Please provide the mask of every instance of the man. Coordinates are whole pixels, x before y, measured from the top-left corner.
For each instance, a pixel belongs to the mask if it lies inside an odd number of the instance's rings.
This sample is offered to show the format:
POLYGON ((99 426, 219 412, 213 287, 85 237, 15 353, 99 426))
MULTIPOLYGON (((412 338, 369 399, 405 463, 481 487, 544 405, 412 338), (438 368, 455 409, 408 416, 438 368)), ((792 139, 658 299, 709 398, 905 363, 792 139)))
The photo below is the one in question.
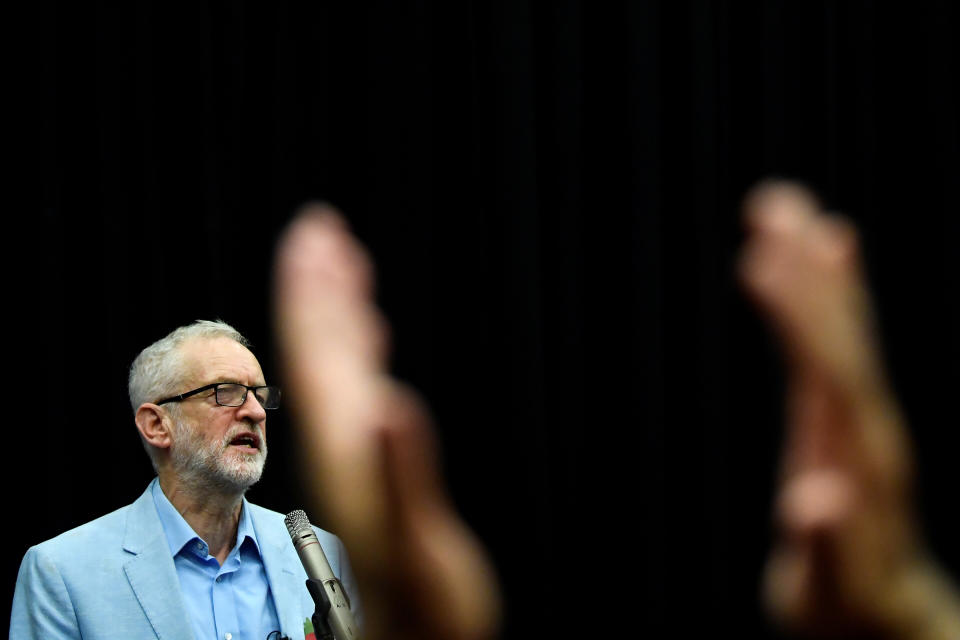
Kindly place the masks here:
MULTIPOLYGON (((265 384, 263 373, 245 338, 224 322, 198 321, 175 331, 142 351, 130 367, 129 392, 138 431, 158 475, 136 502, 29 549, 21 565, 13 603, 10 638, 118 638, 266 639, 274 630, 293 639, 304 639, 304 624, 316 608, 305 586, 306 577, 281 515, 249 503, 243 495, 260 478, 266 457, 266 416, 280 401, 280 389, 265 384)), ((316 530, 332 569, 352 598, 355 591, 351 569, 342 543, 333 534, 316 530)))

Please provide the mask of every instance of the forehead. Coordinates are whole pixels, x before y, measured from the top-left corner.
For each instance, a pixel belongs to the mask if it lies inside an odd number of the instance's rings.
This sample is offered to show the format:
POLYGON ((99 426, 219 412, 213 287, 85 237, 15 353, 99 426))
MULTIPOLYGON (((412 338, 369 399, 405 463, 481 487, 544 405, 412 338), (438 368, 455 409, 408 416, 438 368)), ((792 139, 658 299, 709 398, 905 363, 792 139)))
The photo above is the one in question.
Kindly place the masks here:
POLYGON ((238 382, 250 385, 264 385, 264 378, 261 368, 256 358, 247 348, 227 337, 217 337, 215 338, 196 338, 186 341, 180 348, 186 367, 185 374, 194 382, 200 385, 215 382, 238 382))

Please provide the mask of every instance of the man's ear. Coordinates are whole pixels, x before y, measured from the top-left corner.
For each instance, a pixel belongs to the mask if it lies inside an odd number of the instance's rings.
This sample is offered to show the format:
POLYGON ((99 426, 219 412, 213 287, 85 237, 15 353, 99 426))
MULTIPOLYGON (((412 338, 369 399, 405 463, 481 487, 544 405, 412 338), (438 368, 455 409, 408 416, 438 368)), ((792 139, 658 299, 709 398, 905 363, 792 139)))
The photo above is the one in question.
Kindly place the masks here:
POLYGON ((162 449, 168 449, 172 443, 171 431, 172 427, 172 422, 168 413, 159 406, 152 403, 144 403, 136 411, 135 420, 137 427, 145 441, 155 447, 162 449))

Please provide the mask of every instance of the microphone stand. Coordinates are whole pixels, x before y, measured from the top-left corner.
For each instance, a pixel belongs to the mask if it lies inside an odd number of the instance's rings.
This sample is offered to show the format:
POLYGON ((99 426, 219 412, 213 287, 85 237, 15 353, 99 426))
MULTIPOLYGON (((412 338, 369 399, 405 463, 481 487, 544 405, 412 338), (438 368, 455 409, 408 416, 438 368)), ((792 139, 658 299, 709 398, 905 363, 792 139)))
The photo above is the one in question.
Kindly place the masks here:
POLYGON ((312 622, 314 629, 315 636, 317 640, 337 640, 334 635, 333 631, 328 622, 328 616, 331 606, 330 601, 321 582, 319 580, 307 578, 306 583, 307 588, 315 603, 315 611, 312 616, 312 622))

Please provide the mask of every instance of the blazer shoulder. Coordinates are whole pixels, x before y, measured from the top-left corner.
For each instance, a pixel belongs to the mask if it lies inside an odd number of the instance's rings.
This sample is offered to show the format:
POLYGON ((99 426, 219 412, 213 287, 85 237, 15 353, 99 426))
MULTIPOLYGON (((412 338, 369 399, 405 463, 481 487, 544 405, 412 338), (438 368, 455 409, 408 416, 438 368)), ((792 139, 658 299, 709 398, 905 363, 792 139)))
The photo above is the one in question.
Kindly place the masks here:
POLYGON ((94 558, 104 552, 119 551, 124 545, 124 541, 131 529, 140 537, 152 538, 160 520, 156 517, 149 488, 135 501, 104 515, 68 530, 56 536, 31 547, 31 551, 54 560, 67 558, 73 566, 82 558, 94 558))
POLYGON ((132 505, 127 505, 114 511, 66 531, 54 537, 35 545, 31 548, 46 555, 56 555, 78 551, 89 553, 91 544, 96 548, 102 548, 115 542, 118 544, 123 535, 127 517, 132 505))
MULTIPOLYGON (((290 535, 285 522, 286 515, 276 511, 249 502, 245 503, 250 507, 251 513, 258 536, 264 535, 269 538, 279 538, 292 545, 290 535)), ((333 533, 311 524, 314 531, 326 550, 328 543, 339 551, 343 545, 342 541, 333 533)))

